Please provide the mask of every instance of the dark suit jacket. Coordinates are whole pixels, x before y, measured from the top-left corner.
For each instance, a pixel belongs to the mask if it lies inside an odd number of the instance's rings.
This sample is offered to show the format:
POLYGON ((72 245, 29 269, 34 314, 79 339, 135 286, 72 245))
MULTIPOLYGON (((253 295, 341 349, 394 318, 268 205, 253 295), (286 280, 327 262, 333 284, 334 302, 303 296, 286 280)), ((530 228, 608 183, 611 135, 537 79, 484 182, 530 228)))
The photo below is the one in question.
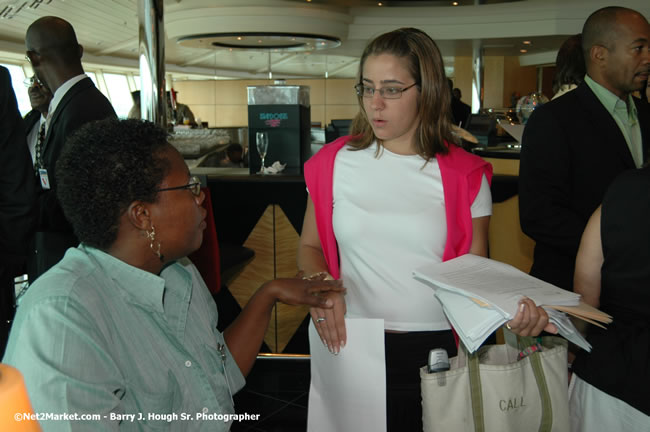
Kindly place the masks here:
POLYGON ((56 164, 62 150, 68 137, 82 125, 92 121, 116 116, 115 112, 107 98, 97 89, 89 78, 84 78, 73 86, 65 95, 58 105, 50 120, 43 147, 43 162, 48 174, 51 190, 41 190, 37 203, 37 226, 31 253, 28 259, 28 271, 30 280, 33 280, 61 259, 68 247, 75 246, 78 242, 69 223, 66 219, 57 197, 56 164))
POLYGON ((25 129, 26 135, 28 135, 34 126, 38 124, 40 120, 42 114, 38 111, 34 109, 33 109, 27 113, 24 118, 25 129))
POLYGON ((116 116, 115 112, 107 98, 97 89, 89 78, 85 78, 73 86, 65 95, 56 108, 50 121, 43 148, 43 162, 47 170, 51 189, 43 191, 39 196, 38 207, 38 231, 72 232, 71 227, 64 216, 56 196, 57 183, 55 174, 56 164, 66 139, 77 129, 84 124, 92 121, 116 116))
MULTIPOLYGON (((540 107, 531 116, 523 133, 519 178, 519 208, 522 231, 536 241, 532 275, 566 289, 572 290, 575 260, 582 233, 591 214, 600 204, 608 186, 623 171, 636 168, 623 135, 615 121, 588 86, 583 83, 574 90, 540 107)), ((650 145, 650 111, 647 103, 638 103, 637 107, 641 127, 645 159, 650 145)))
POLYGON ((36 179, 31 164, 31 160, 26 143, 24 124, 18 108, 8 69, 0 66, 0 357, 4 351, 10 324, 14 314, 14 277, 23 273, 29 237, 33 228, 34 215, 33 208, 36 195, 36 179))
POLYGON ((27 240, 33 228, 33 207, 36 194, 36 179, 31 164, 31 160, 26 143, 26 134, 24 124, 18 109, 8 70, 0 65, 0 263, 4 262, 24 259, 27 246, 27 240))
POLYGON ((461 127, 466 128, 468 121, 469 116, 471 112, 471 107, 460 100, 452 97, 451 104, 452 115, 454 124, 458 126, 461 121, 461 127))

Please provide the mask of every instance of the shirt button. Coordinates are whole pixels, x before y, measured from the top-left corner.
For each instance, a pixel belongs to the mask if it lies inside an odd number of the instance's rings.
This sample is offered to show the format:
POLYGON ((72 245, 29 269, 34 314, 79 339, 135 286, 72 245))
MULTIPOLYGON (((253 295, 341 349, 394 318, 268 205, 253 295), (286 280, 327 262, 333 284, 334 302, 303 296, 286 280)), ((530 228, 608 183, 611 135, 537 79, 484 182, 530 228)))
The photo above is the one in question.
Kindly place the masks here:
POLYGON ((208 413, 209 409, 206 407, 205 406, 202 410, 203 413, 206 414, 208 413))
POLYGON ((192 362, 189 360, 188 359, 185 363, 185 366, 189 368, 190 367, 192 366, 192 362))

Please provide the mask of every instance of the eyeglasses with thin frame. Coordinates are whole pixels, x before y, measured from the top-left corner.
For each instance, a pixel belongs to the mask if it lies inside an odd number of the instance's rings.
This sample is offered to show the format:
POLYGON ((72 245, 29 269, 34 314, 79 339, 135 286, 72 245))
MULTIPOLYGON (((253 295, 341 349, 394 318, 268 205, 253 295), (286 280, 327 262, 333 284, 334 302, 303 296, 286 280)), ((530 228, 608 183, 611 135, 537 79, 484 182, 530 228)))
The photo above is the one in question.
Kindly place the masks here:
POLYGON ((354 87, 358 96, 366 98, 370 98, 374 97, 375 92, 379 92, 380 96, 384 99, 398 99, 402 97, 402 93, 413 87, 417 85, 417 83, 414 83, 406 87, 385 87, 377 89, 372 87, 367 86, 362 83, 357 83, 354 87))
POLYGON ((23 84, 28 88, 35 84, 39 87, 42 87, 43 85, 41 81, 34 75, 34 76, 27 78, 24 79, 23 84))
POLYGON ((198 197, 201 192, 201 182, 199 178, 195 176, 191 176, 189 182, 187 185, 165 188, 157 189, 156 192, 168 191, 173 190, 189 189, 194 196, 198 197))
POLYGON ((41 56, 41 53, 37 52, 39 51, 31 50, 27 50, 26 53, 25 58, 31 65, 32 61, 31 56, 32 55, 36 55, 41 56), (30 54, 31 52, 31 55, 30 54))

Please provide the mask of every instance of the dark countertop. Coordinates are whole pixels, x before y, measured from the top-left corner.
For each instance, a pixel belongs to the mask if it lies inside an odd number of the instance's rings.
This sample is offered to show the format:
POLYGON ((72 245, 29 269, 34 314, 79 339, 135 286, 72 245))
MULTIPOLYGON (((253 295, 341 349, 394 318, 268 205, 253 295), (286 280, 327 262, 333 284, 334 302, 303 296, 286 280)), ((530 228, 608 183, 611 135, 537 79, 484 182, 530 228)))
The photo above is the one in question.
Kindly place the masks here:
POLYGON ((494 147, 477 147, 471 150, 473 153, 479 156, 483 157, 505 159, 520 159, 520 147, 514 148, 507 146, 496 146, 494 147))
POLYGON ((209 181, 251 182, 260 183, 287 183, 300 182, 304 183, 304 176, 296 169, 286 169, 282 173, 261 175, 262 174, 249 174, 249 168, 225 168, 203 167, 190 168, 191 175, 206 176, 209 181))

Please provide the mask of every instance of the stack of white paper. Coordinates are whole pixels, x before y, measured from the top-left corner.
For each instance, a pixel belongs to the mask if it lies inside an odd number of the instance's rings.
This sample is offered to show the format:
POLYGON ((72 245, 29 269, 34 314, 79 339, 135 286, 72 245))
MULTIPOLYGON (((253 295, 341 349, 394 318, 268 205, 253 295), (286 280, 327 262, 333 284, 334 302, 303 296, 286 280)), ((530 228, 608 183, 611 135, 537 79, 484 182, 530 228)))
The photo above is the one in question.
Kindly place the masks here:
POLYGON ((580 295, 559 288, 528 275, 509 265, 485 258, 468 254, 448 261, 416 269, 413 273, 414 278, 434 288, 436 296, 440 301, 448 318, 462 341, 470 352, 475 351, 494 330, 515 317, 518 307, 518 301, 524 296, 533 300, 536 305, 544 307, 549 313, 550 321, 558 327, 559 333, 575 344, 588 351, 591 347, 575 328, 564 312, 549 309, 553 306, 578 306, 580 299, 580 295))

